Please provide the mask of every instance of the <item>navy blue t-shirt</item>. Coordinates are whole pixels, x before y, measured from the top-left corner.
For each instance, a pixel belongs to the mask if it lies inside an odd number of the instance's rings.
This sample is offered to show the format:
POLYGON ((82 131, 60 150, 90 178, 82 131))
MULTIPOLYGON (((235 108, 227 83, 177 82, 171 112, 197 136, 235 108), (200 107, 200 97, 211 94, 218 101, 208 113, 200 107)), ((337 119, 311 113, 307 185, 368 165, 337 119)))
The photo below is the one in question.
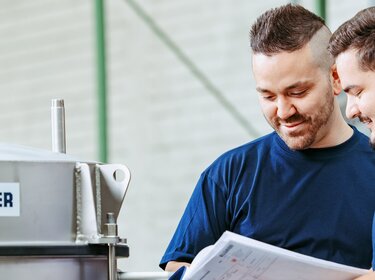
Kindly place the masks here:
POLYGON ((202 173, 177 229, 160 263, 160 267, 164 269, 167 262, 174 261, 191 262, 200 250, 215 243, 226 229, 230 231, 290 250, 315 257, 361 268, 370 268, 372 259, 371 227, 375 206, 374 184, 375 180, 375 153, 371 150, 367 137, 354 128, 354 134, 349 140, 335 147, 292 151, 275 132, 227 152, 220 157, 202 173))
POLYGON ((374 272, 375 270, 375 212, 373 218, 372 235, 372 245, 373 253, 372 268, 374 272))

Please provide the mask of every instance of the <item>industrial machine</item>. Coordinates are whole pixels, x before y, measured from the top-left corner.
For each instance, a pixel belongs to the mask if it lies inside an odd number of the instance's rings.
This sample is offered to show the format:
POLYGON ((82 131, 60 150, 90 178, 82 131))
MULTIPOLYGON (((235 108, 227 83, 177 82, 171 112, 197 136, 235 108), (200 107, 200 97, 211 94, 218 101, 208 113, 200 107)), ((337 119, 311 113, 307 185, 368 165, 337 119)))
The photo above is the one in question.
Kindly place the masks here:
POLYGON ((83 162, 63 154, 57 154, 46 151, 0 144, 0 271, 1 279, 15 280, 26 279, 75 279, 79 280, 98 279, 107 279, 114 280, 117 272, 116 265, 116 256, 128 257, 129 251, 126 241, 118 237, 116 221, 131 175, 125 166, 116 164, 108 164, 104 165, 93 162, 83 162))
POLYGON ((126 166, 119 164, 104 164, 92 161, 87 162, 65 154, 65 113, 63 100, 55 99, 52 103, 51 113, 52 127, 52 151, 12 145, 0 144, 0 279, 15 280, 27 279, 34 280, 123 280, 146 279, 160 280, 169 278, 169 273, 159 272, 144 273, 130 272, 117 271, 117 257, 129 257, 129 250, 125 239, 119 237, 116 223, 130 180, 130 172, 126 166))
POLYGON ((118 279, 116 257, 129 257, 129 250, 125 239, 118 237, 116 220, 122 204, 130 179, 130 173, 126 166, 118 164, 103 164, 96 162, 86 162, 65 154, 65 129, 63 100, 53 100, 52 107, 53 152, 12 145, 0 145, 0 279, 15 280, 25 279, 84 280, 118 279))

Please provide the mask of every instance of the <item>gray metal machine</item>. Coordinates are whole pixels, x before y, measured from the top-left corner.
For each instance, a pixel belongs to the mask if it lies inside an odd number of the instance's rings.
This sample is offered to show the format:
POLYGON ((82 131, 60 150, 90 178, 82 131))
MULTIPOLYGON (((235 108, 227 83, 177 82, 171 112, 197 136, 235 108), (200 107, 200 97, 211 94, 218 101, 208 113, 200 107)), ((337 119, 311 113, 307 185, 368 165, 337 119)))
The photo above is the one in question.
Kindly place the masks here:
POLYGON ((0 144, 0 279, 13 280, 68 280, 134 280, 138 279, 165 280, 171 275, 165 272, 122 272, 117 270, 117 257, 129 257, 129 249, 125 240, 118 236, 116 221, 130 181, 130 172, 126 166, 119 164, 103 164, 91 161, 84 161, 65 154, 65 116, 63 100, 55 99, 52 103, 51 113, 52 127, 52 151, 12 145, 0 144))
POLYGON ((130 173, 126 166, 119 164, 105 164, 83 161, 65 154, 65 135, 63 101, 54 99, 52 109, 52 127, 54 152, 11 145, 0 145, 0 279, 14 280, 29 279, 42 280, 46 279, 63 280, 91 280, 118 279, 116 257, 129 257, 129 249, 125 240, 118 237, 116 220, 122 204, 130 179, 130 173))

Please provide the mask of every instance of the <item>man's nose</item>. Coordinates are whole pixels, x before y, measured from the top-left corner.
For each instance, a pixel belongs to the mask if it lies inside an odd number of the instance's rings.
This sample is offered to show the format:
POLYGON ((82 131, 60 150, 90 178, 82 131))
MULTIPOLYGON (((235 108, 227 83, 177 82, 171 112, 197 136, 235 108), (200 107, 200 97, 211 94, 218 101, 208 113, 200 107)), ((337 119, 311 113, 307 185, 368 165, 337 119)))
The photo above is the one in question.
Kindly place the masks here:
POLYGON ((360 115, 360 111, 357 104, 356 99, 355 97, 347 94, 346 114, 346 115, 348 119, 352 119, 357 117, 360 115))
POLYGON ((277 107, 277 114, 280 119, 287 119, 296 113, 296 109, 292 103, 286 98, 280 97, 282 98, 278 98, 277 107))

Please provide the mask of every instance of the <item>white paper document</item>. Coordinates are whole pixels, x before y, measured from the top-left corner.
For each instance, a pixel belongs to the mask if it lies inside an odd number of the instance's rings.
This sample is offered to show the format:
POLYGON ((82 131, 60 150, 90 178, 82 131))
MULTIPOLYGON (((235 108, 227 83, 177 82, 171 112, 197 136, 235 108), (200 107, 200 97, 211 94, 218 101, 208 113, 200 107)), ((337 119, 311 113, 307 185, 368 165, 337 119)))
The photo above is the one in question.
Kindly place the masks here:
POLYGON ((183 280, 250 280, 254 279, 259 280, 351 280, 361 275, 366 274, 368 270, 347 266, 319 259, 294 252, 261 242, 227 231, 221 237, 215 244, 204 249, 197 255, 192 264, 186 271, 183 280))

